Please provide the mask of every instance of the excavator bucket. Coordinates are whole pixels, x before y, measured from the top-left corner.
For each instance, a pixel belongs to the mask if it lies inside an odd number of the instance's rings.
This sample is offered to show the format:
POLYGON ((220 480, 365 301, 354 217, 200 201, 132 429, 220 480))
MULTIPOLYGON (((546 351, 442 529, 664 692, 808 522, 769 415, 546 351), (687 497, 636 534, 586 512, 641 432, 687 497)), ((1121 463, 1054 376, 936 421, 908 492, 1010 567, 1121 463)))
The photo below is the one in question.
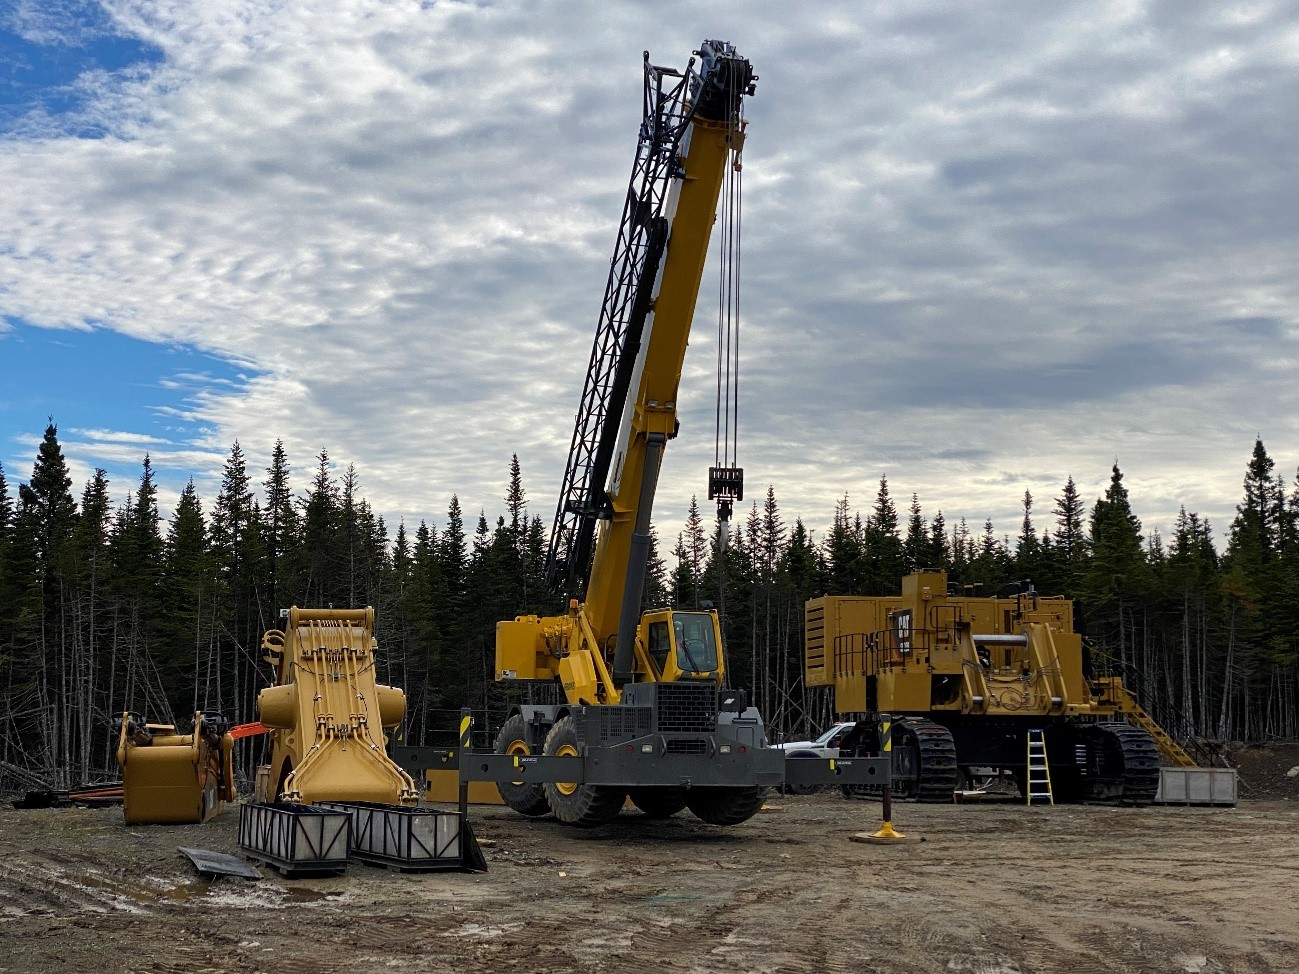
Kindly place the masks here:
POLYGON ((122 775, 124 820, 126 824, 205 823, 220 810, 222 802, 233 800, 235 795, 231 757, 234 743, 221 714, 200 712, 195 714, 193 731, 188 734, 179 734, 173 725, 147 724, 136 714, 124 713, 114 721, 118 741, 117 758, 122 775))

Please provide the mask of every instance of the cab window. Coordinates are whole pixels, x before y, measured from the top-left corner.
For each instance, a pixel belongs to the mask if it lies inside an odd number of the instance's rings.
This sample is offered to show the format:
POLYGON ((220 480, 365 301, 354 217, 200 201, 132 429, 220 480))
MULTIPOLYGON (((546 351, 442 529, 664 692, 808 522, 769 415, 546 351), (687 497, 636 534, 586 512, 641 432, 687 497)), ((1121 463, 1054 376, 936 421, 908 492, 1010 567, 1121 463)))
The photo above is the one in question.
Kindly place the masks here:
POLYGON ((668 625, 666 621, 650 623, 649 629, 648 650, 661 675, 665 669, 670 650, 670 643, 668 625))
POLYGON ((718 656, 712 615, 707 613, 674 613, 674 634, 676 638, 676 665, 683 673, 711 673, 719 670, 718 656))

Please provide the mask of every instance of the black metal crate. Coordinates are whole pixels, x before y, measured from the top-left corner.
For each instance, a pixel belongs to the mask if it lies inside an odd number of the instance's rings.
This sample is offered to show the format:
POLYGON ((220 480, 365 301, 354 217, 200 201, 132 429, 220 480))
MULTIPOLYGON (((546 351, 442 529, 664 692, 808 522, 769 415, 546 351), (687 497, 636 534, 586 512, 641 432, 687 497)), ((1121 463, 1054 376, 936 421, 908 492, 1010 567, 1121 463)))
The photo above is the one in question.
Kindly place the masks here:
POLYGON ((295 803, 278 802, 274 803, 247 803, 240 806, 239 845, 245 856, 268 863, 284 874, 329 872, 340 873, 346 869, 350 842, 350 816, 341 811, 295 803))
POLYGON ((351 856, 364 862, 389 866, 405 872, 459 869, 462 865, 461 820, 460 814, 429 808, 419 808, 368 802, 327 802, 320 805, 350 814, 352 823, 351 856))

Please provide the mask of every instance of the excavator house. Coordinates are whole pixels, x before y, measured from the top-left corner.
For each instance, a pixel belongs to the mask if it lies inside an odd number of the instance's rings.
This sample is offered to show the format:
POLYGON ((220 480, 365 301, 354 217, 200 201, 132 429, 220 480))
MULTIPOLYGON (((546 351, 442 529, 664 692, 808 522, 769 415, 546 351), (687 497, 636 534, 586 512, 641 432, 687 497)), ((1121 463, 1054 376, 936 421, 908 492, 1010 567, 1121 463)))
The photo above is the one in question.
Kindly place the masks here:
POLYGON ((833 686, 835 712, 862 718, 859 735, 869 746, 879 714, 893 715, 893 786, 895 795, 930 801, 951 801, 955 789, 989 771, 1010 773, 1027 796, 1029 764, 1050 770, 1046 783, 1056 800, 1149 804, 1160 784, 1160 750, 1175 766, 1194 767, 1195 763, 1145 712, 1118 676, 1092 674, 1081 635, 1075 630, 1072 600, 1029 592, 1011 597, 970 597, 951 594, 944 572, 919 572, 905 577, 899 597, 822 597, 806 603, 805 677, 809 686, 833 686))

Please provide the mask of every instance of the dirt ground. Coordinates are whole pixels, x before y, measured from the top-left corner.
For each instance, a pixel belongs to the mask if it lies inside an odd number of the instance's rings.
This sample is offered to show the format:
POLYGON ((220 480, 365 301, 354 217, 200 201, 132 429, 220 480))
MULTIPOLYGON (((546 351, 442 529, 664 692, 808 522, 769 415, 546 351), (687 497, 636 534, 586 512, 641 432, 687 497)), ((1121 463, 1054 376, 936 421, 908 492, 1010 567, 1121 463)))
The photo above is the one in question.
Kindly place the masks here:
POLYGON ((376 971, 483 972, 639 971, 682 972, 982 972, 986 974, 1299 972, 1299 800, 1244 801, 1235 809, 1180 808, 1024 807, 1009 800, 946 806, 897 805, 897 825, 924 842, 887 847, 851 843, 851 834, 878 827, 879 805, 822 795, 771 798, 770 809, 733 830, 705 826, 685 813, 658 823, 627 811, 612 825, 584 832, 488 806, 470 811, 491 867, 486 875, 440 874, 406 875, 354 864, 343 877, 285 880, 267 869, 263 881, 202 880, 175 850, 183 845, 236 853, 237 809, 230 807, 208 825, 125 827, 119 809, 0 810, 0 972, 88 972, 338 974, 376 971))

